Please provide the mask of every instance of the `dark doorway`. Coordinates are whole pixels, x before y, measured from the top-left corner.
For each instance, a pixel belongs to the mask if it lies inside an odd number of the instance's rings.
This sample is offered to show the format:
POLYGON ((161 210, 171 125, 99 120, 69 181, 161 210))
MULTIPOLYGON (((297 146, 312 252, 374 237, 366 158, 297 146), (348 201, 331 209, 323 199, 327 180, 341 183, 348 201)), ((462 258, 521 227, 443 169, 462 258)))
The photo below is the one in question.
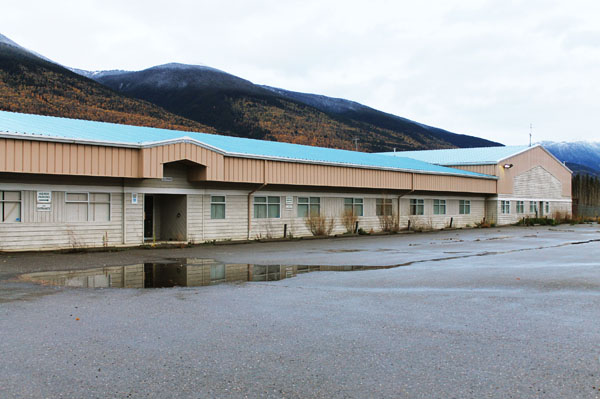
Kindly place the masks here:
POLYGON ((154 239, 154 197, 151 195, 145 195, 144 198, 144 239, 149 240, 154 239))

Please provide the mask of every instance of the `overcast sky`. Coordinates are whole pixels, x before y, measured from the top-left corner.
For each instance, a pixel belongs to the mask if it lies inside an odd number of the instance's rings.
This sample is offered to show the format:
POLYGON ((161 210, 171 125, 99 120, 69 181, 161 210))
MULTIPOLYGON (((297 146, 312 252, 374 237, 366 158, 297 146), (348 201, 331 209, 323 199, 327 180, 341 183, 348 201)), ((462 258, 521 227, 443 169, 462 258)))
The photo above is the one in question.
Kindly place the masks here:
POLYGON ((539 0, 515 1, 331 1, 325 0, 281 1, 185 1, 181 0, 159 1, 100 0, 56 1, 1 0, 0 32, 19 44, 64 65, 91 70, 118 69, 137 70, 170 62, 208 65, 260 84, 354 100, 374 108, 455 132, 474 135, 509 144, 527 144, 530 122, 533 126, 534 141, 600 141, 600 1, 543 1, 539 0))

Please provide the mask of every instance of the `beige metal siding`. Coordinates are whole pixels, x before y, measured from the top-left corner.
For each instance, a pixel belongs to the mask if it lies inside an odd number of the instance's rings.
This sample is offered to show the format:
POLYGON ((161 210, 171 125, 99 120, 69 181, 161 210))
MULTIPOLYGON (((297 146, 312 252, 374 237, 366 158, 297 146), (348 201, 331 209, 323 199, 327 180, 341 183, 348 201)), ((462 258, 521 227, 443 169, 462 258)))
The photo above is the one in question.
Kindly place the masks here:
POLYGON ((224 162, 224 157, 220 154, 190 143, 178 143, 141 149, 141 157, 142 173, 140 177, 149 178, 163 178, 163 164, 177 161, 186 160, 205 166, 204 176, 204 180, 220 181, 223 180, 224 162))
POLYGON ((495 164, 493 165, 448 165, 448 167, 453 168, 469 171, 477 173, 495 176, 497 173, 497 169, 495 164))
POLYGON ((293 162, 271 161, 229 157, 190 143, 179 143, 139 149, 11 139, 1 138, 0 143, 0 172, 50 174, 157 179, 163 178, 168 163, 186 161, 193 163, 187 172, 187 179, 192 182, 211 181, 245 183, 260 183, 294 185, 390 189, 407 190, 411 189, 441 191, 485 193, 495 193, 495 181, 483 179, 416 173, 414 188, 412 173, 407 172, 293 162))
POLYGON ((424 191, 454 192, 475 193, 494 193, 496 189, 496 181, 494 180, 466 178, 455 176, 415 174, 415 190, 424 191))
POLYGON ((139 151, 135 149, 74 144, 0 138, 0 172, 27 173, 54 174, 119 177, 138 177, 139 151))
POLYGON ((508 159, 504 160, 501 164, 497 165, 497 174, 500 178, 498 185, 498 194, 514 194, 514 178, 538 166, 544 169, 558 180, 562 187, 562 198, 571 198, 571 173, 559 162, 540 147, 534 147, 532 149, 508 159), (514 166, 509 169, 502 168, 504 164, 511 164, 514 166))

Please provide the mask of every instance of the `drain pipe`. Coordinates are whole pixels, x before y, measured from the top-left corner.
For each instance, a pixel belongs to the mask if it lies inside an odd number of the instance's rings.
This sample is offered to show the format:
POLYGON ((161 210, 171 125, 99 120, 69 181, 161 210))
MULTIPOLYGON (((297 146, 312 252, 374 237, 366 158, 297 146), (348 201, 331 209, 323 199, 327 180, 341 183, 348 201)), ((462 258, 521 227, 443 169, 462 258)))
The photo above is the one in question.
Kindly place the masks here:
POLYGON ((267 186, 267 183, 262 183, 261 185, 248 193, 247 206, 247 237, 248 241, 250 239, 251 227, 252 220, 251 211, 251 199, 253 194, 267 186))
POLYGON ((127 232, 126 227, 126 218, 127 214, 126 209, 127 200, 126 202, 125 184, 125 180, 123 177, 122 182, 122 244, 125 245, 127 241, 126 232, 127 232))
MULTIPOLYGON (((411 172, 411 189, 403 194, 402 194, 397 197, 397 212, 398 222, 399 224, 400 216, 400 200, 401 198, 414 192, 415 190, 415 174, 411 172)), ((410 220, 409 222, 409 231, 410 229, 410 220)))

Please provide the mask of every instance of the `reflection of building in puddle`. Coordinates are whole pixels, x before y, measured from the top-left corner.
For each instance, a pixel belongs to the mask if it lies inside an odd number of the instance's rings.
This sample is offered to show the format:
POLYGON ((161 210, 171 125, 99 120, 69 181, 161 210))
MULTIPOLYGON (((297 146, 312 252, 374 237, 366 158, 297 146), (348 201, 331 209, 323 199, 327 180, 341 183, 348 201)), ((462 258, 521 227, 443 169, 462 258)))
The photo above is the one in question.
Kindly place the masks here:
POLYGON ((116 266, 70 271, 61 271, 41 272, 25 274, 20 276, 21 280, 50 285, 73 287, 96 288, 106 288, 110 287, 127 288, 144 288, 144 264, 137 264, 123 267, 121 266, 116 266))
POLYGON ((148 263, 125 266, 114 266, 72 271, 60 271, 29 273, 20 276, 20 280, 50 285, 74 287, 95 288, 156 288, 180 286, 205 286, 228 282, 240 282, 251 281, 256 282, 275 281, 296 276, 298 274, 316 271, 347 271, 371 269, 391 268, 396 266, 371 267, 367 266, 324 266, 228 264, 219 263, 211 259, 187 258, 189 259, 173 259, 173 262, 159 263, 148 263))
POLYGON ((153 288, 183 286, 205 286, 227 282, 262 281, 274 281, 295 276, 298 273, 309 271, 306 267, 298 266, 271 265, 231 264, 218 263, 210 259, 202 259, 190 258, 171 263, 148 263, 125 266, 116 266, 70 271, 60 271, 29 273, 20 276, 20 280, 50 285, 74 287, 95 288, 153 288))

